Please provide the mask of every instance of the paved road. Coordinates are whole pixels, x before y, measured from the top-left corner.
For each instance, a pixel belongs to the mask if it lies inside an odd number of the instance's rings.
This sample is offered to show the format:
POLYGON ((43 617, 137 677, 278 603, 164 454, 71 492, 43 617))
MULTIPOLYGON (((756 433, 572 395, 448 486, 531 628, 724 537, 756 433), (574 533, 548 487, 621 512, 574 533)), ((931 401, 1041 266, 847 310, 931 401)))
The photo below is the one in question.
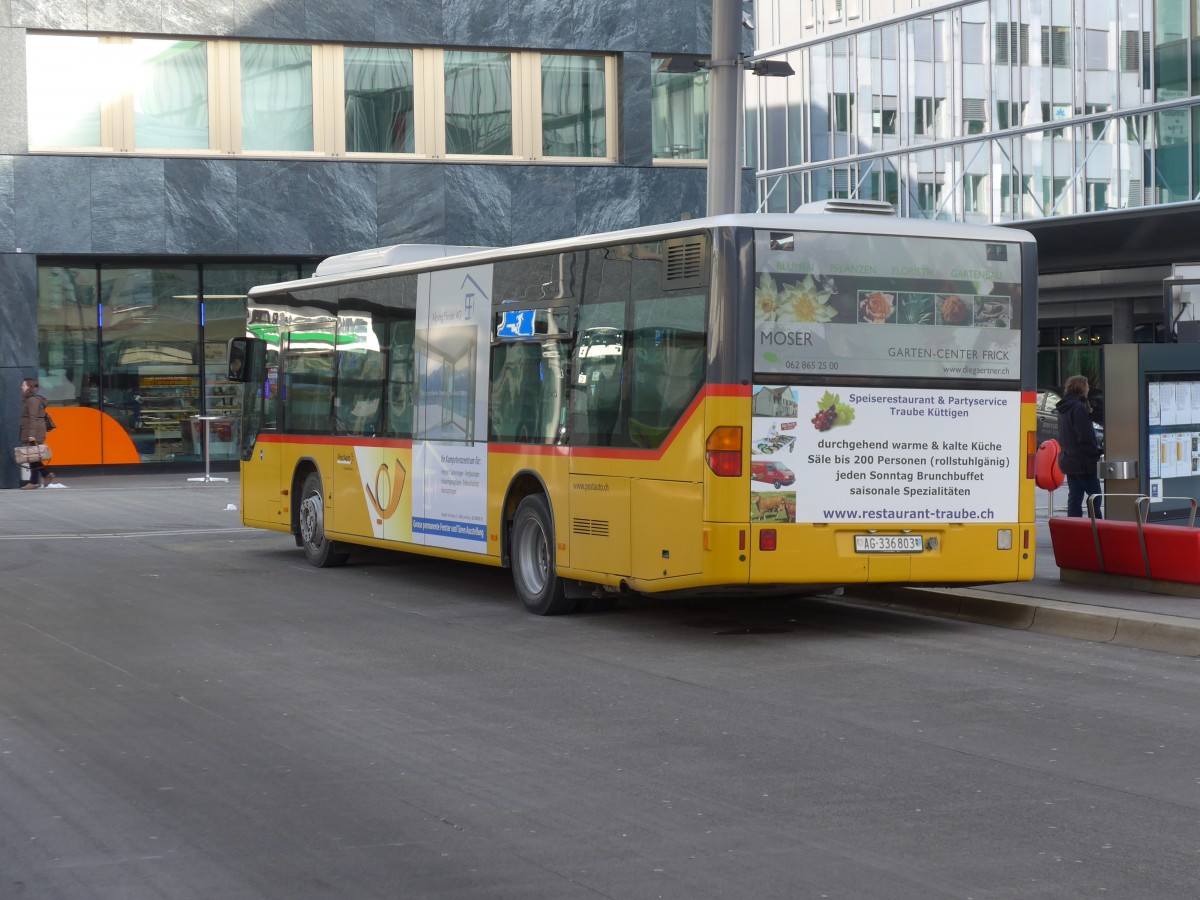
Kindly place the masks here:
POLYGON ((505 572, 368 552, 344 570, 311 570, 287 536, 238 529, 236 487, 166 485, 3 493, 0 507, 0 897, 63 898, 718 898, 1192 898, 1200 852, 1200 675, 1196 659, 821 600, 634 602, 612 613, 541 619, 521 612, 505 572))

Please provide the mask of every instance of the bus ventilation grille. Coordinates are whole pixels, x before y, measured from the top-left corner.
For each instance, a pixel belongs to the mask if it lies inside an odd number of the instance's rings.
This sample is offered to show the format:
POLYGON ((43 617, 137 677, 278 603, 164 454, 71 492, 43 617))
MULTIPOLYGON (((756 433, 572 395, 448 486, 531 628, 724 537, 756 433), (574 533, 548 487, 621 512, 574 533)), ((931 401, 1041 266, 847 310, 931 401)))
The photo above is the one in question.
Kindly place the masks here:
POLYGON ((705 240, 703 236, 698 235, 681 239, 668 241, 665 248, 665 264, 663 268, 663 279, 665 284, 673 289, 703 286, 705 254, 705 240))
POLYGON ((573 533, 577 535, 603 537, 609 536, 609 522, 605 520, 599 520, 579 518, 573 518, 573 533))

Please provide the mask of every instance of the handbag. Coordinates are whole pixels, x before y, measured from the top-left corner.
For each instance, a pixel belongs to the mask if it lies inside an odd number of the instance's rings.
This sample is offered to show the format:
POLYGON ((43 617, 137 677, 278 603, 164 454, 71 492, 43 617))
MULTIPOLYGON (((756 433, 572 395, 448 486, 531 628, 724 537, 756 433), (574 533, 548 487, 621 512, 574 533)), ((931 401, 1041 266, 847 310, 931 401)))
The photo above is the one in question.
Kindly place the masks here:
POLYGON ((51 449, 45 444, 25 444, 14 447, 14 461, 19 465, 31 464, 51 461, 51 449))

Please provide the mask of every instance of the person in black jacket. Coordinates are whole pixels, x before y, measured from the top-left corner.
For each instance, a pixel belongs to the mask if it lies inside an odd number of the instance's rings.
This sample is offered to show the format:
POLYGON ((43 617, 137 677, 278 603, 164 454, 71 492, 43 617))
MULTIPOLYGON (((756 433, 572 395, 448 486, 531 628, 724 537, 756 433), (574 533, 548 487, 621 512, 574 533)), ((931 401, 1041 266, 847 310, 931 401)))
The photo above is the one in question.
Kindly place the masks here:
POLYGON ((1066 477, 1068 486, 1067 516, 1082 517, 1084 494, 1097 497, 1093 504, 1097 518, 1101 517, 1100 495, 1102 490, 1097 473, 1097 465, 1101 455, 1090 414, 1091 407, 1087 400, 1090 386, 1085 375, 1074 375, 1066 381, 1063 398, 1056 408, 1060 442, 1062 449, 1059 460, 1061 470, 1066 477))

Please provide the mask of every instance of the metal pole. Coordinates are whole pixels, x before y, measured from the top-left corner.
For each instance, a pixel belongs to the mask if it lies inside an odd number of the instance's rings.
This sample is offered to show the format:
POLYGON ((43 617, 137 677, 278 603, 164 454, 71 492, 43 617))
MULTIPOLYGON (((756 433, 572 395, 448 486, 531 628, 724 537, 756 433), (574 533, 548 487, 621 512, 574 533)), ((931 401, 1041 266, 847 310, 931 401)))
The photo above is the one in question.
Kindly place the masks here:
POLYGON ((707 214, 712 216, 739 212, 741 172, 739 148, 741 144, 740 103, 741 83, 744 76, 741 57, 741 0, 713 0, 711 60, 715 63, 709 70, 709 114, 708 135, 707 214))

